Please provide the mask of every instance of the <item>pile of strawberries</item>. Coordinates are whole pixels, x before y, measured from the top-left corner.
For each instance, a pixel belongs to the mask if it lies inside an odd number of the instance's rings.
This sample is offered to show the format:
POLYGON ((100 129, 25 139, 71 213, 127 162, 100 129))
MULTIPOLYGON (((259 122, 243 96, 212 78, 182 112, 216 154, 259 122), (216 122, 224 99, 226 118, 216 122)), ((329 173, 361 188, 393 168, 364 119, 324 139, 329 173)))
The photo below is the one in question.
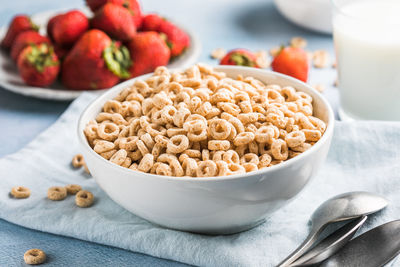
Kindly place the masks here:
POLYGON ((59 76, 64 86, 71 89, 84 90, 109 88, 121 81, 127 79, 151 72, 158 66, 167 65, 171 59, 180 55, 190 44, 190 38, 184 31, 169 21, 156 14, 143 15, 137 0, 86 0, 87 4, 94 13, 91 19, 77 9, 52 17, 47 23, 47 37, 39 34, 37 26, 25 14, 14 17, 4 38, 1 43, 1 47, 9 52, 13 61, 17 63, 18 69, 22 78, 28 85, 37 86, 50 86, 59 76))

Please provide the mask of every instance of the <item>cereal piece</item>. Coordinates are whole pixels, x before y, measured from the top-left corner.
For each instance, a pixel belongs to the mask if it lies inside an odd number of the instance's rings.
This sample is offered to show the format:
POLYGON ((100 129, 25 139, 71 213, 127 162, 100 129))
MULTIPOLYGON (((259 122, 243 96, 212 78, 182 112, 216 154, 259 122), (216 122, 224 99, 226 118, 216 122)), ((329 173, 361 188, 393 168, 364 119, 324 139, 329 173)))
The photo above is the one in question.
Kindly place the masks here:
POLYGON ((222 48, 217 48, 215 49, 211 52, 211 56, 214 60, 215 59, 221 60, 226 54, 226 50, 222 48))
POLYGON ((325 86, 322 84, 317 84, 312 87, 318 91, 318 92, 323 93, 321 92, 325 91, 325 86))
POLYGON ((75 202, 77 206, 84 208, 89 207, 93 204, 94 200, 94 197, 92 193, 86 190, 81 190, 76 194, 75 198, 75 202))
POLYGON ((278 160, 286 160, 288 157, 288 147, 285 141, 281 139, 275 139, 272 143, 271 148, 271 152, 274 158, 278 160))
POLYGON ((215 139, 220 140, 226 140, 230 133, 230 126, 229 126, 227 121, 222 119, 213 119, 209 124, 209 129, 211 136, 215 139))
POLYGON ((72 166, 75 168, 79 168, 83 166, 85 162, 84 159, 83 155, 81 154, 77 154, 73 157, 72 162, 72 166))
POLYGON ((67 194, 72 195, 74 195, 82 189, 83 188, 79 185, 75 184, 70 184, 66 186, 65 187, 67 191, 67 194))
POLYGON ((218 171, 217 166, 214 161, 210 160, 205 160, 207 161, 201 161, 198 165, 197 172, 196 170, 197 177, 205 177, 216 176, 218 171))
POLYGON ((30 249, 24 253, 24 260, 26 264, 31 265, 38 265, 44 263, 46 260, 46 255, 43 250, 37 249, 30 249))
POLYGON ((110 162, 114 163, 118 165, 119 165, 123 164, 127 156, 127 151, 123 149, 121 149, 115 153, 110 159, 110 162))
POLYGON ((316 50, 318 51, 314 51, 312 58, 313 62, 313 66, 316 68, 324 68, 328 66, 330 61, 330 57, 328 52, 324 50, 316 50))
POLYGON ((254 140, 255 136, 255 134, 251 132, 241 132, 243 133, 239 133, 234 140, 234 142, 233 142, 235 146, 239 146, 248 144, 254 140))
POLYGON ((262 155, 259 158, 259 162, 258 167, 259 169, 264 168, 269 166, 272 160, 272 157, 268 154, 267 153, 262 155))
POLYGON ((270 61, 267 57, 267 52, 263 50, 262 50, 255 52, 256 57, 256 61, 257 65, 261 68, 266 68, 270 67, 270 61))
MULTIPOLYGON (((113 142, 111 142, 103 140, 98 140, 100 141, 97 141, 93 149, 95 152, 100 154, 101 153, 109 151, 113 149, 114 149, 115 145, 113 142)), ((84 157, 80 154, 79 154, 74 157, 74 159, 78 156, 82 156, 82 160, 83 158, 84 157)), ((121 145, 121 141, 120 144, 118 145, 121 145)))
POLYGON ((276 57, 278 54, 282 49, 282 48, 281 46, 278 46, 274 47, 269 50, 269 54, 273 57, 276 57))
POLYGON ((195 160, 191 158, 186 158, 188 159, 183 160, 182 165, 183 170, 184 168, 185 174, 185 175, 193 177, 196 177, 197 173, 198 167, 196 160, 195 160))
POLYGON ((230 147, 230 142, 226 140, 212 140, 208 142, 208 149, 211 150, 228 150, 230 147))
POLYGON ((106 122, 105 124, 104 122, 100 124, 97 131, 99 137, 100 137, 105 140, 109 141, 113 141, 118 137, 119 133, 119 127, 114 123, 106 122))
POLYGON ((233 163, 229 163, 228 166, 228 175, 242 174, 246 172, 246 171, 243 166, 242 166, 239 164, 233 163))
POLYGON ((167 153, 173 154, 177 154, 182 152, 189 148, 189 139, 184 135, 175 135, 177 136, 173 136, 169 141, 167 145, 167 153))
POLYGON ((55 201, 59 201, 65 199, 67 196, 67 189, 64 187, 57 186, 53 186, 48 189, 47 195, 48 199, 55 201))
POLYGON ((31 193, 29 188, 22 186, 16 186, 11 189, 11 194, 13 197, 18 199, 27 198, 30 196, 30 192, 31 193))
POLYGON ((293 131, 286 135, 285 140, 289 148, 295 147, 300 145, 306 141, 306 137, 303 131, 293 131))
POLYGON ((240 163, 240 159, 238 153, 236 151, 232 150, 227 150, 222 156, 222 158, 225 162, 230 163, 235 163, 239 164, 240 163))
POLYGON ((303 132, 307 141, 318 141, 321 137, 322 135, 320 131, 319 130, 305 129, 300 130, 303 132))
POLYGON ((244 167, 244 168, 246 172, 250 172, 258 170, 258 166, 256 164, 252 163, 245 163, 241 165, 244 167))
POLYGON ((305 48, 307 46, 307 42, 306 39, 305 39, 301 37, 293 37, 290 42, 290 45, 293 47, 301 48, 305 48))
POLYGON ((140 171, 144 172, 148 172, 150 170, 154 163, 154 156, 151 154, 145 154, 141 160, 137 168, 140 171))

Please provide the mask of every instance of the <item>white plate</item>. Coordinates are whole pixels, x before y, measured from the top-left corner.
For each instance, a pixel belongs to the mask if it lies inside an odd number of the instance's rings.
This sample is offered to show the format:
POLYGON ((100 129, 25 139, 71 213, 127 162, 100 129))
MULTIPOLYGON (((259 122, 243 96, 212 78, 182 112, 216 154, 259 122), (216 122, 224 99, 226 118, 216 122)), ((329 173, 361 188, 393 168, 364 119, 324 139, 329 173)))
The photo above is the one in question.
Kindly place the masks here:
MULTIPOLYGON (((68 90, 58 81, 53 84, 48 88, 27 86, 20 77, 16 66, 9 55, 5 51, 0 51, 0 87, 18 94, 38 98, 59 101, 65 101, 72 100, 79 96, 84 91, 72 90, 68 90)), ((201 51, 201 44, 193 32, 189 31, 183 27, 182 27, 189 35, 191 39, 191 46, 182 55, 171 62, 167 67, 178 68, 187 67, 195 63, 196 63, 201 51)), ((46 34, 46 25, 48 20, 57 13, 65 12, 67 10, 60 10, 54 11, 55 10, 38 13, 31 16, 33 21, 40 26, 40 31, 42 34, 46 34)), ((7 30, 7 26, 0 28, 0 38, 2 40, 7 30)), ((90 9, 85 8, 80 10, 90 16, 90 9)), ((102 90, 89 90, 91 92, 101 93, 108 89, 104 89, 102 90)))

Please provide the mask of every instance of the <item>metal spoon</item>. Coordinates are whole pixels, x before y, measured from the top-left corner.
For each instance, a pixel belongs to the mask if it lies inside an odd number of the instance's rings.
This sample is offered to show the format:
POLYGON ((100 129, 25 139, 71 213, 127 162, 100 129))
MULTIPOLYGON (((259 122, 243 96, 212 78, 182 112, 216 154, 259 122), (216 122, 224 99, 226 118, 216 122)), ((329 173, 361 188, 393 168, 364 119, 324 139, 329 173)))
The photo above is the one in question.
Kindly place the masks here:
MULTIPOLYGON (((400 252, 400 220, 395 220, 377 227, 359 236, 352 240, 337 253, 327 260, 322 263, 320 267, 338 267, 336 266, 347 267, 359 266, 366 267, 374 267, 383 266, 396 257, 400 252)), ((398 267, 398 261, 396 265, 398 267)))
POLYGON ((363 216, 346 224, 340 228, 324 239, 314 247, 308 251, 290 266, 307 266, 321 263, 322 262, 334 254, 350 241, 355 234, 367 219, 367 216, 363 216))
POLYGON ((376 212, 386 207, 388 203, 386 199, 378 195, 366 192, 349 192, 334 197, 326 201, 321 205, 318 208, 313 214, 311 218, 312 226, 309 235, 297 249, 278 265, 278 267, 287 267, 301 256, 307 249, 311 247, 319 235, 329 223, 337 222, 355 218, 376 212))

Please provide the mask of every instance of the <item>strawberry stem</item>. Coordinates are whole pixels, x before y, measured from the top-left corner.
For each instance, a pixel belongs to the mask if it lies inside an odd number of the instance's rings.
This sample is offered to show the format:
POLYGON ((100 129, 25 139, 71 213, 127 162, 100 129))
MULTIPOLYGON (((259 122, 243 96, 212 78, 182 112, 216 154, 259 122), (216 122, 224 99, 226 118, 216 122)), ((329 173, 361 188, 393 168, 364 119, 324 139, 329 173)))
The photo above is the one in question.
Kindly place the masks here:
POLYGON ((36 70, 42 73, 45 69, 47 67, 54 66, 58 66, 59 62, 54 60, 53 56, 54 50, 53 52, 53 47, 43 43, 38 46, 33 44, 31 45, 32 49, 29 54, 28 53, 26 57, 28 62, 33 66, 34 66, 36 70))
POLYGON ((117 76, 122 79, 130 78, 130 74, 128 70, 132 63, 130 56, 129 50, 124 46, 118 46, 115 42, 111 42, 113 43, 103 51, 103 58, 105 61, 107 67, 111 72, 117 76))
POLYGON ((251 67, 255 66, 254 62, 248 57, 245 55, 238 53, 233 53, 230 58, 236 65, 243 66, 247 66, 251 67))

